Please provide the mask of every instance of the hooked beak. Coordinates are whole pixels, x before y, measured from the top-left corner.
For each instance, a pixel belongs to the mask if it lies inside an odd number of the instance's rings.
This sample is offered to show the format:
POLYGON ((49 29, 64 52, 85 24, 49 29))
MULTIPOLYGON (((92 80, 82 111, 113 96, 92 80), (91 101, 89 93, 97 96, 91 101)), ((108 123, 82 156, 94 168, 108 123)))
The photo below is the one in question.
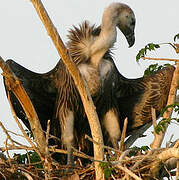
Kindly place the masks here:
POLYGON ((130 27, 128 26, 122 26, 124 27, 119 26, 119 28, 125 37, 129 45, 129 48, 133 46, 135 42, 135 35, 134 28, 135 26, 130 27))
POLYGON ((135 42, 135 37, 134 33, 132 33, 127 35, 126 34, 126 38, 129 45, 129 48, 133 46, 135 42))

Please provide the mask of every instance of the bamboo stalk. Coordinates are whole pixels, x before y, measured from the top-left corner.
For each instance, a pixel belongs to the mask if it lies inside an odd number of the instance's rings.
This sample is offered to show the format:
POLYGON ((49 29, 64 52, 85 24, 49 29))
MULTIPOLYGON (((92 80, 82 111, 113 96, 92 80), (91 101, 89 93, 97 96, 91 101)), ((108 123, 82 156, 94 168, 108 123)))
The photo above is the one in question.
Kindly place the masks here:
MULTIPOLYGON (((71 75, 80 94, 84 107, 87 116, 89 121, 90 129, 91 127, 92 136, 95 141, 99 142, 100 143, 98 144, 94 144, 94 158, 98 160, 103 160, 103 146, 99 145, 99 144, 103 144, 102 132, 101 129, 97 114, 91 97, 85 85, 87 85, 86 84, 81 76, 79 71, 76 67, 74 63, 70 60, 70 56, 56 29, 53 24, 48 15, 41 1, 39 0, 31 0, 32 3, 45 27, 55 46, 58 52, 67 68, 71 75)), ((95 162, 96 175, 96 179, 104 179, 103 175, 102 168, 99 167, 99 162, 95 162)))

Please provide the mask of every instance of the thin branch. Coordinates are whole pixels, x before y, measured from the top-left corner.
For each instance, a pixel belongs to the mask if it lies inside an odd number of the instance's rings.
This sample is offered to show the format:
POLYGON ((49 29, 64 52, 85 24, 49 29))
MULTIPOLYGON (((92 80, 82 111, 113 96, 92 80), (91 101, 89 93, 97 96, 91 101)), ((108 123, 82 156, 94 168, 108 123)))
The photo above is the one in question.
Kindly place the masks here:
POLYGON ((40 180, 41 179, 45 179, 41 177, 40 177, 29 170, 26 169, 22 167, 18 167, 19 170, 21 170, 21 172, 25 172, 28 173, 28 174, 38 178, 40 180))
POLYGON ((154 151, 150 151, 147 153, 148 154, 144 156, 141 160, 137 161, 136 162, 132 168, 130 169, 133 171, 139 167, 140 164, 141 166, 142 162, 144 162, 153 152, 154 151))
POLYGON ((156 111, 152 106, 151 108, 152 120, 153 126, 154 132, 153 130, 154 138, 154 139, 150 146, 151 146, 152 149, 156 148, 152 146, 154 145, 152 144, 157 144, 158 142, 159 140, 160 142, 160 135, 155 132, 155 129, 157 125, 156 119, 157 121, 156 116, 156 111))
POLYGON ((106 146, 97 142, 87 135, 85 135, 85 138, 92 142, 94 143, 92 144, 97 144, 103 146, 104 149, 107 149, 112 151, 121 153, 121 151, 117 149, 111 148, 113 147, 106 146))
POLYGON ((156 58, 146 57, 142 57, 143 60, 151 60, 164 61, 170 61, 179 62, 179 59, 175 59, 165 58, 156 58))
POLYGON ((174 145, 174 146, 172 147, 177 148, 179 147, 179 140, 177 140, 174 145))
MULTIPOLYGON (((102 132, 101 129, 97 114, 88 89, 86 88, 86 84, 82 78, 79 71, 76 67, 74 63, 70 59, 69 53, 68 52, 57 31, 49 17, 48 14, 40 0, 31 0, 32 3, 45 27, 55 46, 58 52, 67 68, 71 75, 74 80, 75 84, 76 85, 81 97, 87 117, 88 117, 89 123, 91 130, 93 139, 101 144, 103 144, 102 132)), ((104 156, 103 147, 98 145, 99 144, 94 144, 94 158, 96 159, 103 160, 104 156)), ((99 167, 99 163, 95 161, 96 177, 98 179, 104 179, 103 174, 102 168, 99 167)))
POLYGON ((170 172, 164 164, 164 168, 166 172, 167 172, 171 179, 172 180, 173 180, 172 176, 170 172))
POLYGON ((179 178, 179 161, 178 159, 177 164, 176 176, 176 180, 178 180, 179 178))
POLYGON ((5 179, 3 180, 7 180, 7 179, 4 174, 0 171, 1 176, 5 179))
POLYGON ((124 122, 123 129, 120 141, 120 145, 119 150, 122 151, 124 150, 125 146, 124 147, 124 142, 126 135, 127 126, 128 122, 128 118, 125 118, 124 122))
POLYGON ((5 79, 5 83, 8 89, 8 90, 12 91, 20 103, 29 121, 35 140, 35 141, 38 146, 39 151, 36 152, 41 156, 42 159, 42 156, 45 151, 45 139, 40 122, 39 121, 37 114, 31 101, 28 95, 25 90, 21 84, 21 83, 14 73, 12 72, 10 68, 0 56, 0 66, 3 71, 3 75, 5 79))
MULTIPOLYGON (((8 144, 8 150, 34 150, 34 148, 33 147, 23 146, 17 146, 13 145, 15 146, 11 145, 8 144)), ((0 147, 0 151, 4 152, 5 150, 6 152, 6 148, 4 147, 0 147)))
POLYGON ((27 173, 22 171, 22 174, 29 180, 33 180, 33 179, 30 174, 27 173))
POLYGON ((34 144, 30 138, 29 139, 29 135, 28 137, 22 126, 17 117, 14 109, 11 102, 9 92, 8 93, 8 99, 10 106, 11 111, 14 118, 17 124, 23 135, 30 145, 35 149, 36 149, 35 145, 34 144))
POLYGON ((174 136, 174 134, 172 134, 168 142, 166 142, 166 148, 169 148, 172 143, 172 139, 174 136))
POLYGON ((0 120, 0 125, 7 137, 11 142, 14 146, 14 142, 8 132, 0 120))
POLYGON ((46 140, 45 156, 44 168, 44 172, 45 178, 46 179, 48 180, 50 177, 51 172, 53 168, 52 167, 52 162, 51 157, 49 152, 48 143, 49 139, 50 127, 50 120, 48 120, 47 125, 46 140))
POLYGON ((133 149, 128 149, 123 152, 122 153, 120 156, 119 161, 119 165, 122 165, 122 163, 132 150, 133 149))
POLYGON ((21 136, 19 137, 26 138, 21 134, 19 134, 14 132, 10 130, 7 130, 8 132, 16 136, 21 136))
POLYGON ((143 180, 131 171, 125 167, 118 165, 115 166, 125 172, 136 180, 143 180))

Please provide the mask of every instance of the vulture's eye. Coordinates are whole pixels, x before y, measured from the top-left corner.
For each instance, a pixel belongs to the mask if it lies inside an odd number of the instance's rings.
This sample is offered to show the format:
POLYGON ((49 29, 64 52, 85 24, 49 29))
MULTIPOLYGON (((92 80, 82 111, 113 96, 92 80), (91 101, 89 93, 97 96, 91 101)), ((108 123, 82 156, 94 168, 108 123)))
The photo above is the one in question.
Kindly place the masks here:
POLYGON ((132 19, 131 24, 133 26, 135 26, 135 19, 132 19))

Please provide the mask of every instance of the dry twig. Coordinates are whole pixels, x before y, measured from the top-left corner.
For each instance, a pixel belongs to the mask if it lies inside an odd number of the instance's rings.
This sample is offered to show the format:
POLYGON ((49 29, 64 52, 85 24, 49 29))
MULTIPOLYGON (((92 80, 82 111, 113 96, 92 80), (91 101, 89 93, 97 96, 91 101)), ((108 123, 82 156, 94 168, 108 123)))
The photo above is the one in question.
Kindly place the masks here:
MULTIPOLYGON (((13 92, 13 93, 21 104, 29 121, 31 128, 32 131, 39 150, 37 152, 41 157, 42 158, 43 158, 43 154, 45 151, 45 138, 43 133, 42 128, 35 110, 31 101, 25 90, 18 79, 5 62, 0 56, 0 66, 3 71, 3 75, 5 78, 5 82, 8 89, 13 92)), ((14 112, 14 116, 15 118, 16 116, 14 112)), ((22 135, 25 135, 26 137, 26 133, 22 135)), ((29 143, 31 141, 30 139, 29 143)), ((30 143, 31 145, 33 144, 31 143, 30 143)), ((13 109, 12 107, 11 109, 13 109)), ((18 122, 17 120, 16 122, 18 122)), ((23 131, 22 132, 23 134, 23 131)))
POLYGON ((124 122, 123 129, 120 141, 120 145, 119 150, 122 151, 123 151, 125 147, 124 146, 124 142, 126 135, 127 126, 128 122, 128 118, 125 118, 124 122))
POLYGON ((118 166, 116 167, 120 169, 132 177, 136 180, 143 180, 131 171, 125 167, 119 165, 115 165, 118 166))
POLYGON ((175 59, 163 58, 154 58, 146 57, 142 57, 143 60, 151 60, 164 61, 170 61, 179 62, 179 59, 175 59))
POLYGON ((10 96, 8 91, 8 99, 10 106, 12 114, 17 124, 23 135, 27 141, 35 150, 37 150, 37 152, 39 151, 36 149, 36 147, 30 138, 26 133, 24 130, 24 129, 19 121, 17 117, 14 109, 12 104, 10 100, 10 96))
POLYGON ((46 140, 45 156, 44 169, 45 179, 48 180, 50 178, 50 174, 53 168, 52 167, 52 162, 51 157, 49 152, 48 143, 49 139, 50 127, 50 120, 48 120, 47 125, 46 140))
POLYGON ((152 150, 153 149, 156 148, 152 146, 152 144, 156 144, 157 141, 158 143, 158 138, 160 135, 155 132, 155 129, 157 125, 156 119, 157 121, 156 116, 156 110, 152 107, 151 107, 152 121, 154 132, 153 130, 154 138, 154 139, 151 145, 152 150))
POLYGON ((179 161, 178 159, 177 164, 176 176, 176 180, 178 180, 179 178, 179 161))
POLYGON ((106 146, 97 142, 87 135, 85 135, 85 138, 92 142, 94 143, 92 144, 97 144, 101 146, 103 146, 104 149, 106 149, 116 152, 121 153, 121 151, 117 149, 111 148, 113 147, 106 146))

